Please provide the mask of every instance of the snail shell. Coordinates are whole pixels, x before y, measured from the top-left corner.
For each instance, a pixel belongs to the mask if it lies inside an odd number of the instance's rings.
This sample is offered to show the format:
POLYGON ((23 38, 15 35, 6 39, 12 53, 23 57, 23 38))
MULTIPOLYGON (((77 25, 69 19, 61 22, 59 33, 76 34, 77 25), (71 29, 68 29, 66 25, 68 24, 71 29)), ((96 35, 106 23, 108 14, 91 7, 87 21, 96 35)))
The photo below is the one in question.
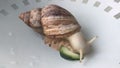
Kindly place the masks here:
POLYGON ((56 5, 51 4, 51 5, 46 6, 42 8, 33 9, 31 10, 20 14, 19 18, 24 21, 27 25, 36 31, 45 36, 45 40, 46 44, 52 45, 50 46, 58 51, 61 45, 67 46, 70 46, 70 44, 68 40, 64 39, 65 38, 77 32, 79 32, 81 27, 80 26, 73 15, 70 12, 63 8, 56 5))
POLYGON ((81 27, 78 25, 78 23, 74 17, 70 12, 63 8, 56 5, 47 5, 49 6, 45 6, 41 11, 41 21, 43 29, 45 35, 51 37, 60 38, 67 37, 73 34, 74 33, 79 31, 81 27))

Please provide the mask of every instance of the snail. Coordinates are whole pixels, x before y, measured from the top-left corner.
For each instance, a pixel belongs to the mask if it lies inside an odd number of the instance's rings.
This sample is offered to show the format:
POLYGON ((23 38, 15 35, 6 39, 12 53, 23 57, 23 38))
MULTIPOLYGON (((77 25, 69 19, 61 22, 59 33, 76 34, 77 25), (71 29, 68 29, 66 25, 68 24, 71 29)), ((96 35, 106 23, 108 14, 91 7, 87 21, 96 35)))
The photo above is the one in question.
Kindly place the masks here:
POLYGON ((22 20, 29 26, 36 31, 40 33, 44 36, 45 40, 46 45, 47 44, 49 44, 50 47, 54 48, 59 51, 62 57, 68 59, 75 59, 73 60, 79 59, 80 61, 81 62, 84 56, 87 52, 86 48, 88 48, 91 43, 98 37, 96 36, 91 39, 92 40, 86 41, 85 41, 84 37, 82 35, 81 31, 81 27, 80 25, 72 14, 67 10, 57 5, 51 4, 49 5, 48 5, 42 8, 33 9, 33 10, 26 12, 20 14, 19 18, 22 20))

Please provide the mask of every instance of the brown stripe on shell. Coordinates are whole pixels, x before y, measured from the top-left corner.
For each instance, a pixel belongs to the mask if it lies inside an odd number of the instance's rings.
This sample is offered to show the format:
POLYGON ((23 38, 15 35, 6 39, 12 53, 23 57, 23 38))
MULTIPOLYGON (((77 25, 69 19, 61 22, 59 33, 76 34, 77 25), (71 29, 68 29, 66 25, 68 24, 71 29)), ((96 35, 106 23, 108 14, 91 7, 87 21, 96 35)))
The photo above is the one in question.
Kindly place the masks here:
POLYGON ((81 27, 80 27, 75 30, 71 32, 64 34, 52 35, 46 35, 46 36, 54 39, 57 38, 65 38, 70 36, 75 33, 80 31, 81 27))
POLYGON ((55 25, 63 24, 68 25, 66 24, 76 23, 76 21, 73 17, 69 17, 59 16, 48 16, 50 17, 45 17, 41 19, 43 21, 41 22, 45 22, 41 24, 44 26, 55 25))
POLYGON ((57 26, 51 26, 51 28, 45 28, 44 26, 44 33, 48 35, 52 35, 65 34, 75 30, 80 26, 73 24, 63 25, 61 24, 57 26))
POLYGON ((59 6, 55 5, 47 5, 49 6, 46 6, 42 9, 41 14, 42 12, 41 16, 43 17, 54 16, 72 16, 72 14, 65 9, 59 6))

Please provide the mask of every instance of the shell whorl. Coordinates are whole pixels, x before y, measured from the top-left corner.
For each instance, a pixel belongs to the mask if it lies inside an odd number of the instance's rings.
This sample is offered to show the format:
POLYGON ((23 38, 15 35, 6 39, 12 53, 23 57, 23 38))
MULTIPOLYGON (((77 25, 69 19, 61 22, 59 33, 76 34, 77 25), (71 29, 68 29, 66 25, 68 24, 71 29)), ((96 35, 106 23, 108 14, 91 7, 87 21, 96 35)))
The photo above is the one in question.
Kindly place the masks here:
POLYGON ((33 9, 30 11, 25 12, 20 14, 19 17, 20 19, 24 21, 25 25, 26 24, 33 29, 38 32, 42 34, 43 34, 43 31, 41 23, 41 8, 36 8, 38 9, 33 9))
POLYGON ((36 8, 38 9, 34 9, 30 11, 25 12, 20 14, 19 18, 24 21, 27 25, 33 28, 40 27, 41 27, 41 8, 36 8))
POLYGON ((41 14, 41 21, 43 28, 44 33, 48 36, 59 38, 62 37, 66 37, 74 33, 75 33, 75 32, 80 30, 80 25, 79 27, 78 23, 72 14, 65 9, 56 5, 49 5, 47 6, 46 6, 42 9, 41 14))

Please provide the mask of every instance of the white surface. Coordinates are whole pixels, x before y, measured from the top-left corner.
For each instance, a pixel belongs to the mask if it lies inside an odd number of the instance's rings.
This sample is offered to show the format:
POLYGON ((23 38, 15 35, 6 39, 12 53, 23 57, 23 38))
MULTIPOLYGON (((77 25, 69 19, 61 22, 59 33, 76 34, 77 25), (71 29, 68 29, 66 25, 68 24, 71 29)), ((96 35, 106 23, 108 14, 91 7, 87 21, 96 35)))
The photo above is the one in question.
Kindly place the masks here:
POLYGON ((24 6, 20 0, 15 0, 17 1, 11 0, 1 0, 0 3, 0 9, 4 9, 8 11, 9 13, 10 14, 6 16, 0 15, 0 68, 69 68, 102 68, 120 68, 120 26, 119 19, 115 19, 113 16, 118 13, 119 10, 120 12, 120 9, 117 9, 118 6, 115 5, 119 5, 112 0, 97 0, 101 2, 101 5, 98 7, 94 7, 93 4, 94 4, 96 0, 87 1, 89 2, 87 4, 83 4, 81 0, 76 0, 75 2, 70 0, 52 0, 46 1, 48 0, 43 0, 39 3, 35 3, 37 2, 31 0, 30 3, 30 5, 26 6, 24 6), (97 35, 98 37, 98 39, 92 44, 93 46, 92 52, 87 56, 83 62, 84 63, 79 63, 79 61, 69 61, 62 59, 59 55, 59 53, 50 48, 45 45, 40 35, 35 32, 21 21, 18 17, 19 13, 24 11, 29 10, 33 8, 40 7, 47 5, 48 4, 57 4, 67 9, 68 10, 75 16, 79 23, 82 27, 82 32, 83 32, 86 39, 90 39, 92 37, 97 35), (109 5, 116 9, 111 10, 109 13, 108 13, 104 11, 104 8, 108 5, 106 4, 111 4, 109 5), (13 10, 9 5, 16 2, 19 7, 19 9, 17 10, 13 10))

